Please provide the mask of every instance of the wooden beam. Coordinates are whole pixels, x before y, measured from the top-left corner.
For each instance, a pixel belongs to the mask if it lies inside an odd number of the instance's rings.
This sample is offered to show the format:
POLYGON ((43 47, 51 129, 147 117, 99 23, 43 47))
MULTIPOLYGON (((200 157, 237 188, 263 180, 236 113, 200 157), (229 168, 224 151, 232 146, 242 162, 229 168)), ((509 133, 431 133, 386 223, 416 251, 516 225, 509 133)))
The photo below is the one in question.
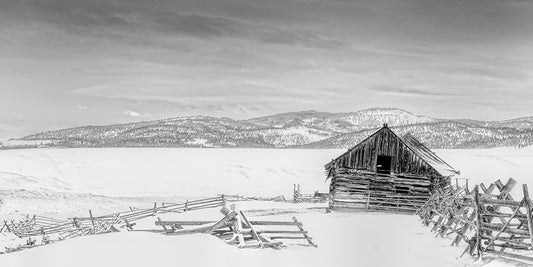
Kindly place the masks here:
MULTIPOLYGON (((317 247, 317 245, 310 239, 313 239, 306 234, 308 233, 304 233, 302 234, 311 246, 317 247)), ((297 217, 293 217, 293 220, 297 225, 301 232, 305 231, 302 226, 302 224, 295 218, 297 217)))
POLYGON ((526 214, 527 218, 528 228, 530 238, 530 242, 532 246, 533 244, 533 222, 531 208, 532 210, 531 204, 532 206, 529 194, 527 185, 525 184, 523 184, 523 190, 525 205, 527 210, 526 214))
POLYGON ((481 222, 481 217, 480 215, 481 207, 479 199, 479 186, 476 185, 474 188, 474 204, 475 214, 476 234, 476 240, 475 249, 477 252, 478 259, 481 255, 481 239, 482 241, 481 235, 482 231, 481 222))
POLYGON ((260 237, 252 225, 248 220, 242 211, 239 211, 240 214, 244 222, 250 229, 253 237, 258 241, 260 249, 261 248, 265 247, 260 237))
POLYGON ((91 221, 93 228, 95 228, 95 224, 94 219, 92 213, 92 212, 89 208, 89 213, 91 221))

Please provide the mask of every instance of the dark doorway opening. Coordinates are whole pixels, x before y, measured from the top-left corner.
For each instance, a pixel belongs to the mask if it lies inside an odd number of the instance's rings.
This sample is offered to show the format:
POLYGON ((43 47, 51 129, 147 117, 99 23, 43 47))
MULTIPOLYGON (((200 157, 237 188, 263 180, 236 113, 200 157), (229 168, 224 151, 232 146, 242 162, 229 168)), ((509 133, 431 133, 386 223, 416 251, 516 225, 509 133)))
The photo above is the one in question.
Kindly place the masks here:
POLYGON ((392 158, 391 156, 379 155, 377 156, 376 171, 377 173, 390 174, 391 172, 392 158))

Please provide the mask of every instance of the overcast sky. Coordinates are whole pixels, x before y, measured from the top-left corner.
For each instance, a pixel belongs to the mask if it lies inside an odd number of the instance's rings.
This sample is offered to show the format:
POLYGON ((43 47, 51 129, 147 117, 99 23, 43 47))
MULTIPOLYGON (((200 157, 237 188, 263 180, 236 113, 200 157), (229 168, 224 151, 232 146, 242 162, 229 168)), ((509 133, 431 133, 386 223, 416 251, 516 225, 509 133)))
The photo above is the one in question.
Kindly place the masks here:
POLYGON ((38 131, 72 126, 126 122, 196 114, 244 118, 298 110, 340 111, 345 112, 374 107, 399 107, 415 113, 442 118, 469 118, 493 120, 533 115, 533 1, 482 0, 177 0, 0 0, 0 137, 14 137, 38 131))

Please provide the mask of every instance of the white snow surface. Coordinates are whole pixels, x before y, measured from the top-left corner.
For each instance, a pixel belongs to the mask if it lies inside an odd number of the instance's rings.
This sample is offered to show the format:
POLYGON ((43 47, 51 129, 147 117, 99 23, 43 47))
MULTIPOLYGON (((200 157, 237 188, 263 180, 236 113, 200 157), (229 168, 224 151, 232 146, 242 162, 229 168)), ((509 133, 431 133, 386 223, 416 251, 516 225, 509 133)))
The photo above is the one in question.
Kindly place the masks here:
MULTIPOLYGON (((174 201, 212 196, 223 193, 250 196, 292 196, 292 184, 301 184, 304 193, 311 193, 315 190, 327 192, 328 184, 325 180, 323 165, 345 150, 286 150, 260 149, 94 148, 90 149, 37 149, 0 151, 0 220, 10 218, 14 214, 55 214, 61 218, 92 207, 95 214, 124 210, 129 205, 138 206, 145 202, 149 208, 153 199, 174 201)), ((507 266, 513 263, 500 260, 475 262, 467 256, 458 258, 464 247, 450 247, 451 239, 435 238, 428 228, 424 228, 416 216, 376 213, 324 212, 324 204, 297 204, 253 201, 238 203, 250 218, 289 220, 295 215, 320 247, 291 246, 283 250, 236 249, 209 235, 167 236, 151 233, 125 232, 83 237, 0 256, 0 266, 18 267, 23 266, 130 266, 314 266, 507 266)), ((512 177, 520 183, 529 183, 532 188, 533 168, 533 146, 521 149, 503 148, 480 150, 435 150, 435 152, 474 184, 512 177)), ((216 209, 175 215, 194 220, 201 220, 211 216, 221 218, 216 209)), ((6 244, 13 238, 0 232, 0 243, 6 244)), ((143 223, 153 226, 153 217, 143 223)))

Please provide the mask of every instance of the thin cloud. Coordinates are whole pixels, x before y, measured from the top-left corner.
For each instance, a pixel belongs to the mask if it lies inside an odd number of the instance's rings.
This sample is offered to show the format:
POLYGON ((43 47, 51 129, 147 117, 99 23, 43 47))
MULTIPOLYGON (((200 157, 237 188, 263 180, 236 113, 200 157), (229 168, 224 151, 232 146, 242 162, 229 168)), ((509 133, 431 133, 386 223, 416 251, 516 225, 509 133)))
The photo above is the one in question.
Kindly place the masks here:
POLYGON ((338 40, 331 39, 320 36, 315 33, 307 31, 293 31, 277 29, 273 29, 269 30, 263 30, 258 32, 258 39, 264 42, 276 44, 281 44, 295 46, 300 46, 317 48, 332 49, 336 49, 344 47, 346 45, 344 43, 338 40))
POLYGON ((250 27, 238 21, 226 18, 203 15, 195 13, 190 13, 182 14, 178 13, 160 12, 153 19, 155 24, 155 29, 165 32, 175 34, 183 34, 200 37, 245 36, 250 27))
MULTIPOLYGON (((118 2, 63 0, 47 0, 36 2, 16 1, 6 4, 4 11, 0 11, 0 16, 9 16, 9 22, 15 25, 20 23, 46 25, 54 30, 59 30, 74 36, 103 38, 107 41, 114 40, 134 46, 144 43, 153 47, 156 43, 138 38, 140 34, 149 39, 159 40, 161 42, 169 37, 180 38, 191 36, 198 38, 239 38, 268 43, 328 49, 335 49, 343 46, 342 42, 325 36, 321 33, 308 30, 283 28, 272 24, 260 24, 250 20, 245 20, 219 15, 213 15, 195 11, 185 11, 133 5, 118 1, 118 2)), ((167 49, 171 48, 170 44, 167 49)))
POLYGON ((415 88, 403 87, 399 87, 383 85, 379 85, 381 86, 376 86, 372 87, 373 90, 384 93, 391 94, 409 95, 424 96, 448 96, 453 95, 453 94, 428 90, 424 90, 415 88))
POLYGON ((139 113, 135 111, 129 110, 122 110, 122 113, 127 116, 134 117, 140 117, 143 116, 139 113))

